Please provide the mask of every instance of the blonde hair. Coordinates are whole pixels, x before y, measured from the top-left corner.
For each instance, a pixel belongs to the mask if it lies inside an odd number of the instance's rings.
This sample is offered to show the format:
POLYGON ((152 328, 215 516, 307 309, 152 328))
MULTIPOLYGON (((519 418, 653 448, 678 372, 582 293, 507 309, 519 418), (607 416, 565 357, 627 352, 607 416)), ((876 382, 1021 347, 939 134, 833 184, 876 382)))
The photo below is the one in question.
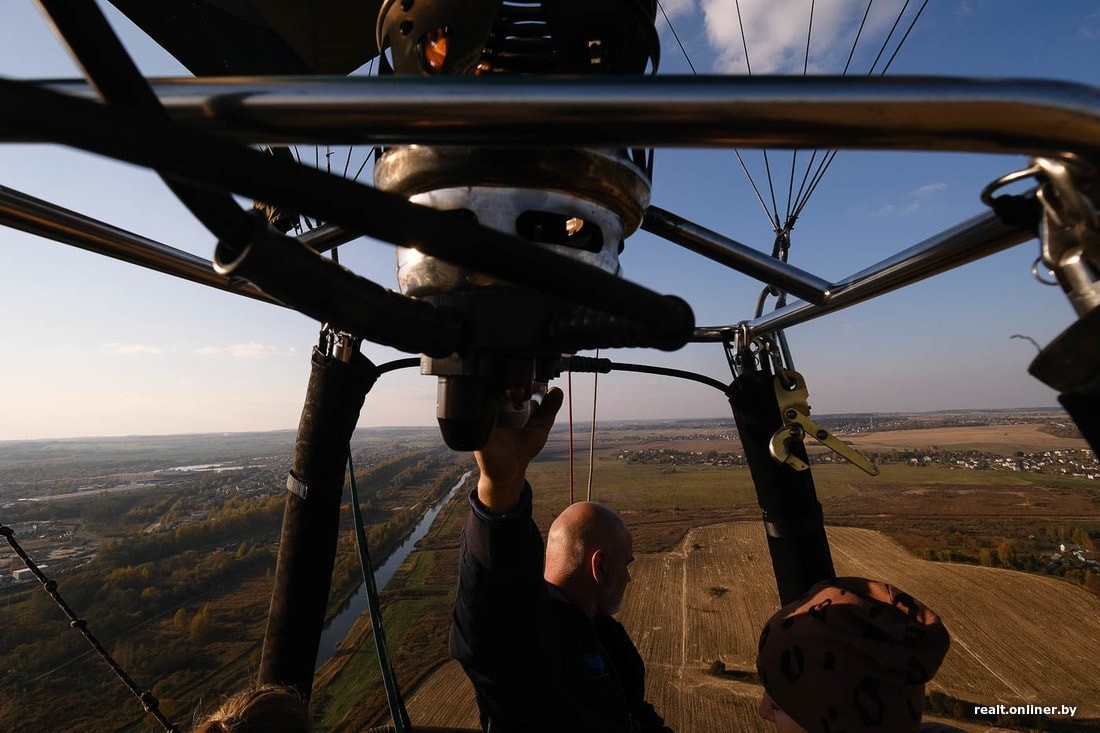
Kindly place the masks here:
POLYGON ((194 733, 308 733, 311 721, 307 701, 293 688, 276 685, 265 685, 244 690, 226 699, 221 706, 196 727, 194 733))

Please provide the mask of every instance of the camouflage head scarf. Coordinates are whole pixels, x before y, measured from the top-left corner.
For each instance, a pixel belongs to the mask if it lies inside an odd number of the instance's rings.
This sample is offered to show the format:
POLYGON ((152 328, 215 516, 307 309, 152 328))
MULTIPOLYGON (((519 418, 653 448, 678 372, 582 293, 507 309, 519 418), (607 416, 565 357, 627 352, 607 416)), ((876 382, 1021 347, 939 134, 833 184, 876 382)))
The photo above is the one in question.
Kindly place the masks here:
POLYGON ((783 711, 811 733, 912 733, 919 729, 924 700, 924 685, 936 673, 949 647, 949 634, 937 615, 911 596, 891 586, 860 578, 841 578, 816 584, 804 597, 782 608, 767 622, 760 636, 757 669, 766 690, 783 711))

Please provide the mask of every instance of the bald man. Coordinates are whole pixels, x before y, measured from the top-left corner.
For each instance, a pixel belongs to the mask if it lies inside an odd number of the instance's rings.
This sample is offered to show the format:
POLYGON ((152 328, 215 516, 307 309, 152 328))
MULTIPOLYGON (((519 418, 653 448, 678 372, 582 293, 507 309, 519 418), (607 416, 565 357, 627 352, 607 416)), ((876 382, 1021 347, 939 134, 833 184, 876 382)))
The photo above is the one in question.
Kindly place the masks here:
POLYGON ((532 490, 525 477, 528 464, 542 450, 562 400, 561 390, 552 389, 522 429, 495 429, 487 444, 475 454, 481 472, 477 489, 470 494, 470 510, 460 542, 460 575, 450 642, 451 653, 462 665, 475 687, 482 728, 490 733, 510 733, 514 731, 573 731, 599 733, 657 733, 670 731, 644 697, 645 664, 623 627, 611 617, 621 606, 633 558, 632 535, 618 514, 603 505, 584 501, 566 508, 551 525, 544 553, 541 535, 532 518, 532 490))

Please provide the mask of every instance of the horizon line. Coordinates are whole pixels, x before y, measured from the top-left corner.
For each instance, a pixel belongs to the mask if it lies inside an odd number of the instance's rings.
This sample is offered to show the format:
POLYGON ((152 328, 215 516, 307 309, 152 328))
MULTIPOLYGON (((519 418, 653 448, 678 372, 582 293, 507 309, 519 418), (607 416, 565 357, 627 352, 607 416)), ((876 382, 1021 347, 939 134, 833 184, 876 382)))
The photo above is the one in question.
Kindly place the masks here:
MULTIPOLYGON (((110 440, 145 438, 170 438, 227 435, 258 435, 297 431, 293 427, 262 430, 220 430, 188 431, 177 433, 135 433, 111 435, 66 435, 31 438, 0 438, 0 447, 7 444, 55 441, 110 440)), ((859 411, 814 414, 817 418, 935 415, 1026 412, 1045 413, 1060 413, 1071 419, 1061 406, 1032 406, 1028 407, 985 408, 958 408, 918 411, 885 411, 881 412, 859 411)), ((734 416, 725 417, 625 418, 595 421, 597 425, 610 425, 628 423, 682 423, 727 421, 734 424, 734 416)), ((438 425, 426 424, 422 425, 389 425, 356 427, 356 431, 428 430, 438 430, 438 425)), ((588 422, 574 427, 574 432, 587 432, 588 422)), ((558 424, 550 432, 555 432, 568 429, 568 425, 558 424)))

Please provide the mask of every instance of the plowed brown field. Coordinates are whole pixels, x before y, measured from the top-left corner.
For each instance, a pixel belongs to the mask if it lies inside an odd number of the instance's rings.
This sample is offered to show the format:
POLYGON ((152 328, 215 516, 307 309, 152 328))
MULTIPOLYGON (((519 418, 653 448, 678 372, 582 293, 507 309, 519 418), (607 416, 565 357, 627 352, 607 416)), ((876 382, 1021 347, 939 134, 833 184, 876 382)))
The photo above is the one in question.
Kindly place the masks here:
MULTIPOLYGON (((878 531, 834 526, 828 532, 837 573, 884 579, 922 599, 940 613, 952 634, 952 649, 930 688, 980 705, 1077 705, 1077 718, 1100 718, 1100 694, 1095 661, 1100 658, 1100 599, 1064 581, 1005 570, 918 560, 878 531)), ((672 728, 682 733, 722 731, 772 732, 756 715, 760 686, 707 673, 717 659, 733 672, 754 672, 757 632, 779 603, 761 524, 747 521, 691 529, 680 546, 667 553, 640 554, 632 567, 635 593, 629 592, 619 617, 631 633, 648 666, 648 696, 672 728)), ((442 665, 410 698, 411 719, 422 725, 477 726, 472 690, 456 663, 442 665)), ((954 723, 970 731, 996 730, 985 726, 954 723)))

